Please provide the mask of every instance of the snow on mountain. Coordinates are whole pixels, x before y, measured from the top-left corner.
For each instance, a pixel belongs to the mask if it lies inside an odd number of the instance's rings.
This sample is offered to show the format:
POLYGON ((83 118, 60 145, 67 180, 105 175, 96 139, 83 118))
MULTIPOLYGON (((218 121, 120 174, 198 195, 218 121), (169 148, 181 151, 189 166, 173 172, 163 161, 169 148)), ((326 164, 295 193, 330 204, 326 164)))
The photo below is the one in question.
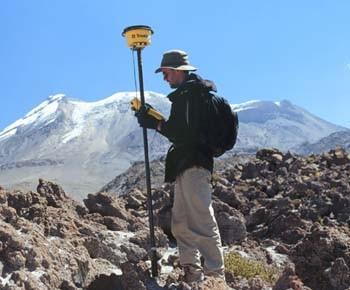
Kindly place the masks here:
MULTIPOLYGON (((132 162, 143 159, 143 152, 142 133, 130 108, 130 101, 137 95, 133 92, 115 94, 105 99, 95 102, 85 102, 69 98, 63 95, 51 96, 21 119, 4 129, 0 134, 0 184, 7 186, 13 183, 25 187, 36 185, 38 177, 42 177, 61 182, 67 191, 79 195, 94 192, 107 182, 130 166, 132 162)), ((151 157, 156 157, 165 152, 168 145, 166 139, 153 132, 149 132, 150 148, 151 157)), ((164 113, 169 114, 170 102, 162 95, 146 91, 145 96, 148 101, 155 103, 164 113)))
POLYGON ((59 94, 57 95, 51 96, 45 101, 25 115, 24 118, 18 120, 3 130, 0 134, 0 140, 7 138, 17 133, 17 129, 31 124, 33 123, 37 123, 37 125, 44 123, 49 124, 53 119, 55 117, 54 114, 57 110, 59 101, 63 99, 65 95, 59 94))
MULTIPOLYGON (((63 185, 65 190, 79 199, 89 192, 95 192, 117 175, 124 171, 134 162, 143 159, 143 144, 142 131, 138 125, 133 113, 130 109, 130 101, 136 96, 136 92, 120 92, 102 100, 94 102, 86 102, 70 98, 62 94, 51 96, 21 119, 15 122, 0 132, 0 182, 3 186, 33 188, 36 184, 39 177, 56 181, 63 185)), ((250 101, 245 103, 231 106, 238 112, 240 123, 240 130, 235 151, 250 152, 262 147, 276 147, 283 150, 288 150, 305 142, 314 142, 321 138, 344 128, 329 123, 286 101, 277 102, 259 101, 250 101)), ((150 129, 148 135, 151 159, 166 153, 169 144, 166 139, 150 129)), ((153 92, 145 92, 145 100, 165 115, 169 115, 170 103, 166 96, 153 92)))
POLYGON ((263 101, 254 100, 242 104, 232 105, 232 108, 238 112, 240 124, 239 140, 235 150, 246 151, 248 150, 253 151, 263 147, 275 147, 285 151, 293 149, 297 145, 306 141, 312 143, 334 132, 342 130, 345 128, 330 123, 315 116, 303 109, 285 100, 279 102, 263 101))

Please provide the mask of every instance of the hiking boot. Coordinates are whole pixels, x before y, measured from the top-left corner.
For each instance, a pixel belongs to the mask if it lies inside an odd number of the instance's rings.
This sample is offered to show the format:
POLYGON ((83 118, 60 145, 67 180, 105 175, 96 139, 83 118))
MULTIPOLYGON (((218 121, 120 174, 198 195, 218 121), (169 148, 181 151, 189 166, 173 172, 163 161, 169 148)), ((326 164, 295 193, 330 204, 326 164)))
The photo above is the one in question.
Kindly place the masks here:
POLYGON ((184 268, 184 281, 187 283, 200 282, 204 280, 204 276, 202 271, 200 268, 190 265, 186 265, 182 268, 184 268))

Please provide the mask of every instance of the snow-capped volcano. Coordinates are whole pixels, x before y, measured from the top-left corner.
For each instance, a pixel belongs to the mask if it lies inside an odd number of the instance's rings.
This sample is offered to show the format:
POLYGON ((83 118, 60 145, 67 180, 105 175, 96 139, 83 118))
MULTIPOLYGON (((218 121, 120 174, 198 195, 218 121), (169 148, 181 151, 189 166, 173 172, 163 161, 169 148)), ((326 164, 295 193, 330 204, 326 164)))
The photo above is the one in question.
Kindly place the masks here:
MULTIPOLYGON (((26 187, 37 183, 37 178, 42 177, 58 181, 65 186, 66 191, 81 194, 96 191, 105 183, 130 166, 131 163, 143 158, 143 144, 141 131, 130 108, 130 102, 137 94, 127 92, 115 94, 98 102, 85 102, 69 98, 63 95, 52 96, 31 111, 24 117, 6 128, 0 133, 0 184, 7 186, 9 182, 26 187)), ((151 158, 164 153, 168 145, 166 140, 158 134, 149 131, 151 158)), ((167 115, 170 107, 169 101, 162 95, 148 91, 146 95, 147 101, 155 103, 167 115)))
POLYGON ((242 104, 232 105, 232 108, 238 112, 240 123, 239 141, 236 148, 243 151, 251 149, 255 150, 264 147, 275 147, 284 150, 292 150, 298 145, 303 143, 307 140, 312 140, 314 141, 306 141, 312 143, 334 132, 346 129, 330 123, 285 100, 279 102, 263 101, 254 100, 242 104))
MULTIPOLYGON (((121 92, 99 101, 93 102, 86 102, 67 97, 62 94, 51 96, 21 119, 15 122, 0 132, 0 184, 4 186, 11 186, 31 188, 37 184, 37 179, 41 177, 58 182, 63 185, 66 191, 71 193, 78 199, 90 192, 95 192, 117 175, 126 170, 134 161, 143 160, 143 144, 142 133, 130 108, 130 101, 136 96, 136 92, 121 92)), ((231 106, 238 112, 240 121, 240 130, 235 151, 253 151, 258 148, 273 146, 287 151, 304 142, 313 142, 334 132, 345 129, 320 119, 287 101, 276 102, 260 101, 251 101, 246 103, 231 106)), ((166 139, 149 129, 148 137, 151 158, 165 154, 169 144, 166 139)), ((145 100, 165 115, 169 116, 170 102, 164 95, 152 92, 145 92, 145 100)))

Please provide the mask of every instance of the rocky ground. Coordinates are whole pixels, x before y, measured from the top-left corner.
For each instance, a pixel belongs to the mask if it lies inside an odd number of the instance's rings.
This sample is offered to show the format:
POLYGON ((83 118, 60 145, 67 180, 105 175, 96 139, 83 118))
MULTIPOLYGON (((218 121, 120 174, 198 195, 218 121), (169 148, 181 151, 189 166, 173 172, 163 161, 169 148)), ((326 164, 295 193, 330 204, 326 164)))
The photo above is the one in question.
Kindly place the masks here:
MULTIPOLYGON (((171 198, 174 186, 167 184, 160 185, 153 190, 159 277, 153 280, 149 273, 149 242, 147 212, 147 200, 142 184, 141 173, 134 171, 135 182, 130 186, 124 185, 122 196, 116 197, 117 192, 89 194, 82 204, 70 199, 59 185, 40 179, 36 192, 6 191, 0 188, 0 290, 21 289, 25 290, 58 289, 65 290, 84 289, 125 290, 160 289, 226 289, 221 280, 207 279, 202 284, 188 285, 182 281, 182 274, 170 232, 171 198)), ((228 160, 224 161, 213 176, 213 205, 227 256, 234 253, 248 261, 256 261, 274 270, 275 279, 267 279, 263 276, 248 277, 243 266, 236 271, 227 269, 226 280, 231 289, 244 290, 285 290, 289 289, 350 290, 350 155, 342 149, 338 148, 325 154, 302 157, 272 149, 259 150, 256 155, 239 163, 228 160)), ((154 173, 162 170, 154 168, 154 173)), ((238 262, 233 266, 241 266, 238 262)))

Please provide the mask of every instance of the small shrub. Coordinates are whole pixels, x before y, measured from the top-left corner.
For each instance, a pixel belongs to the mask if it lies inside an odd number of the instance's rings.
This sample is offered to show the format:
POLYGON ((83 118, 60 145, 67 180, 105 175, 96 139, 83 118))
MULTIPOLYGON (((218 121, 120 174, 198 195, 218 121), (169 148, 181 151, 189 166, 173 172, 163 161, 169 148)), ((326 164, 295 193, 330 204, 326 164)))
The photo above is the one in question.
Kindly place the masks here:
POLYGON ((254 261, 246 259, 236 252, 231 252, 225 255, 225 265, 226 271, 232 272, 236 276, 240 276, 249 279, 256 277, 259 277, 263 280, 269 283, 273 283, 277 281, 280 273, 277 268, 270 266, 258 261, 254 261))

